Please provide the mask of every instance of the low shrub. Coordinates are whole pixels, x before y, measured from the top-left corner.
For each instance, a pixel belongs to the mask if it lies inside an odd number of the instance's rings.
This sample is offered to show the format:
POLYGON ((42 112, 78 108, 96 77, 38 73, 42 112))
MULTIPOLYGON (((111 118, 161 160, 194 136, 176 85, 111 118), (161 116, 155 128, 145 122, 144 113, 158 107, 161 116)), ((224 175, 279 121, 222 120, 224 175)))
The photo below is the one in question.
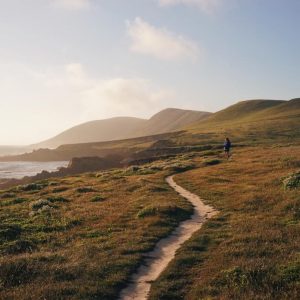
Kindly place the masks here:
POLYGON ((10 244, 5 250, 6 253, 9 254, 17 254, 27 252, 32 252, 36 249, 36 245, 31 241, 27 240, 21 240, 18 240, 10 244))
POLYGON ((221 163, 221 160, 219 159, 209 159, 204 161, 203 160, 203 165, 205 166, 209 166, 216 165, 221 163))
POLYGON ((45 184, 31 183, 29 184, 27 184, 19 187, 20 190, 25 191, 35 191, 43 189, 46 185, 45 184))
POLYGON ((15 197, 16 194, 15 193, 11 193, 7 192, 7 193, 2 194, 0 198, 4 199, 8 198, 12 198, 15 197))
POLYGON ((102 196, 98 195, 91 198, 93 199, 89 200, 92 202, 101 202, 105 200, 106 200, 106 198, 102 196))
POLYGON ((0 224, 0 240, 13 240, 19 237, 22 231, 22 229, 20 225, 16 224, 0 224))
POLYGON ((90 187, 79 187, 81 188, 77 188, 76 191, 79 193, 85 193, 93 192, 97 191, 90 187))
POLYGON ((59 187, 57 187, 52 190, 53 193, 58 193, 63 192, 69 189, 67 188, 69 187, 63 186, 59 187))
POLYGON ((36 211, 43 208, 45 206, 47 206, 51 207, 51 202, 49 200, 45 199, 40 199, 36 201, 34 201, 31 203, 30 204, 30 208, 35 211, 36 211))
POLYGON ((300 171, 297 172, 292 174, 287 177, 283 180, 283 185, 285 189, 292 189, 299 188, 300 186, 300 171))
POLYGON ((49 197, 46 199, 52 203, 59 202, 63 203, 68 202, 69 202, 69 200, 63 197, 49 197))
POLYGON ((177 206, 172 205, 158 206, 154 206, 150 205, 140 210, 137 215, 137 218, 142 218, 150 216, 161 215, 170 216, 174 217, 175 216, 181 216, 185 218, 188 218, 189 216, 189 212, 177 206))
POLYGON ((194 168, 194 166, 193 164, 179 163, 172 163, 174 164, 167 165, 162 169, 167 170, 169 171, 179 173, 177 172, 182 172, 190 170, 194 168))

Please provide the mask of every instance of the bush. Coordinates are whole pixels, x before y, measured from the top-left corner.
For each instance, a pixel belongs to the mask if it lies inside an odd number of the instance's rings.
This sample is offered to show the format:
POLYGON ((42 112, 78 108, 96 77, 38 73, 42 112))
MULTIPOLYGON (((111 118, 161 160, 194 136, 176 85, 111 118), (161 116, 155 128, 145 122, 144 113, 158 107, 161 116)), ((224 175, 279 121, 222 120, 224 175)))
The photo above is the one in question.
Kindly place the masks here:
POLYGON ((0 204, 0 206, 8 206, 22 203, 28 200, 25 198, 18 198, 14 199, 5 201, 1 201, 0 204))
POLYGON ((207 159, 209 160, 205 160, 203 163, 204 166, 209 166, 216 165, 221 163, 221 160, 217 159, 207 159))
POLYGON ((31 203, 30 202, 30 207, 31 209, 36 211, 37 210, 41 209, 44 206, 51 206, 51 202, 48 200, 44 199, 40 199, 36 201, 35 201, 31 203))
POLYGON ((54 188, 52 192, 54 193, 58 193, 63 192, 69 189, 68 188, 68 187, 63 186, 61 187, 54 188))
POLYGON ((49 197, 46 199, 52 203, 59 202, 63 203, 68 202, 69 202, 69 200, 63 197, 49 197))
POLYGON ((9 245, 5 251, 8 254, 17 254, 27 252, 32 252, 35 248, 36 250, 36 246, 32 241, 24 240, 18 240, 9 245))
POLYGON ((95 190, 93 188, 89 187, 80 187, 79 189, 78 187, 76 191, 80 193, 84 193, 95 192, 95 190))
POLYGON ((175 216, 179 216, 185 218, 185 219, 189 217, 190 213, 187 211, 177 206, 171 205, 159 206, 155 206, 149 205, 151 206, 148 206, 139 211, 137 215, 137 218, 142 218, 150 216, 161 215, 170 216, 174 217, 175 216))
POLYGON ((89 201, 94 202, 101 202, 107 199, 99 195, 96 196, 95 196, 89 201))
POLYGON ((13 240, 19 237, 21 233, 22 229, 20 225, 14 224, 0 224, 0 240, 13 240))
POLYGON ((283 185, 285 189, 292 189, 299 188, 300 186, 300 171, 299 171, 295 173, 290 175, 286 178, 283 181, 283 185))
POLYGON ((27 184, 20 187, 19 189, 23 191, 35 191, 43 189, 45 186, 45 184, 44 184, 30 183, 32 184, 27 184))
POLYGON ((1 195, 2 200, 3 199, 7 198, 11 198, 15 197, 15 193, 5 193, 1 195))
POLYGON ((179 163, 172 163, 174 164, 167 165, 162 169, 167 170, 173 172, 182 172, 193 169, 194 167, 194 165, 193 164, 179 163))

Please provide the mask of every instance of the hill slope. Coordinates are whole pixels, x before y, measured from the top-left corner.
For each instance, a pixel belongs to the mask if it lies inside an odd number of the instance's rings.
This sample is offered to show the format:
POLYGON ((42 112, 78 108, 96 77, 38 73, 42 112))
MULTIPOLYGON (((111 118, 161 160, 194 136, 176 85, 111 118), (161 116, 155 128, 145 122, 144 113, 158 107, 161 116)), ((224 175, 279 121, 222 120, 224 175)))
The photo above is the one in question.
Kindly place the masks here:
POLYGON ((245 118, 248 118, 267 109, 273 108, 282 104, 286 104, 286 101, 278 100, 266 100, 259 99, 255 100, 248 100, 242 101, 216 113, 211 116, 211 117, 207 120, 217 122, 242 120, 245 118))
POLYGON ((300 98, 287 101, 273 100, 254 100, 242 101, 223 110, 213 114, 205 120, 193 124, 187 127, 187 137, 192 134, 194 138, 198 136, 206 136, 211 140, 219 140, 224 138, 224 135, 228 135, 239 141, 248 141, 259 140, 265 142, 276 139, 280 136, 283 138, 291 139, 300 138, 299 126, 300 124, 300 98))
POLYGON ((157 134, 175 131, 181 129, 186 126, 195 122, 203 120, 210 116, 211 114, 207 112, 196 111, 190 110, 186 110, 171 108, 163 110, 153 116, 145 123, 143 127, 136 131, 136 136, 144 136, 157 134))
POLYGON ((179 130, 185 126, 208 117, 210 113, 206 112, 168 108, 156 114, 148 120, 129 117, 120 117, 102 120, 92 121, 75 126, 50 139, 32 146, 33 149, 44 148, 55 148, 61 145, 68 144, 84 143, 108 141, 118 140, 164 133, 179 130))
MULTIPOLYGON (((0 157, 0 161, 44 161, 69 160, 74 157, 93 156, 97 156, 104 157, 108 155, 118 155, 123 159, 130 157, 135 153, 142 151, 148 152, 151 157, 157 148, 164 148, 159 151, 160 155, 173 153, 180 151, 178 148, 190 146, 221 146, 225 135, 231 136, 234 144, 241 143, 245 144, 262 143, 281 143, 298 142, 300 138, 299 123, 300 125, 300 99, 293 99, 289 101, 255 100, 251 100, 236 104, 226 109, 216 113, 210 116, 206 119, 192 124, 184 130, 154 135, 121 140, 63 145, 54 150, 42 149, 26 154, 16 156, 4 157, 0 157), (159 147, 156 145, 165 145, 159 147)), ((155 127, 155 116, 147 122, 152 122, 155 127)), ((168 125, 168 122, 160 124, 168 125)))
POLYGON ((117 117, 108 119, 92 121, 75 126, 65 131, 50 139, 35 145, 33 145, 33 148, 55 148, 61 145, 66 144, 86 143, 93 142, 101 141, 116 140, 130 137, 133 131, 144 124, 146 120, 137 118, 125 117, 117 117))

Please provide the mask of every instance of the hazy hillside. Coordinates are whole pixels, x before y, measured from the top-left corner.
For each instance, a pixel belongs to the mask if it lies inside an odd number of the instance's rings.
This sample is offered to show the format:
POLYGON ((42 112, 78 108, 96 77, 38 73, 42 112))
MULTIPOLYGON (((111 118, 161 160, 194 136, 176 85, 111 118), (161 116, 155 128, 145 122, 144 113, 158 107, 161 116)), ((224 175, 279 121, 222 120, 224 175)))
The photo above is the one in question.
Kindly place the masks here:
POLYGON ((108 119, 92 121, 78 125, 69 129, 50 139, 40 143, 32 146, 36 149, 39 148, 55 148, 61 145, 66 144, 86 143, 90 142, 105 141, 122 139, 127 138, 131 136, 133 131, 142 126, 147 120, 137 118, 129 117, 117 117, 108 119))
MULTIPOLYGON (((297 140, 300 139, 299 125, 300 123, 300 99, 295 99, 288 101, 260 100, 252 100, 240 102, 210 116, 206 119, 195 122, 183 130, 176 132, 105 142, 83 143, 63 145, 54 150, 42 149, 27 154, 8 157, 0 157, 0 161, 9 161, 13 160, 28 161, 43 161, 68 160, 73 157, 92 156, 98 156, 102 157, 110 154, 119 155, 124 158, 132 155, 132 153, 149 149, 158 141, 171 141, 174 146, 205 145, 221 145, 225 135, 229 135, 233 140, 234 143, 242 142, 243 143, 271 143, 279 138, 283 141, 297 140)), ((169 125, 170 121, 165 119, 169 115, 171 120, 174 115, 178 116, 177 111, 173 109, 164 111, 154 116, 148 121, 142 121, 142 124, 153 124, 154 129, 158 131, 161 128, 173 129, 169 125), (158 122, 162 127, 157 126, 158 122)), ((183 112, 180 117, 174 118, 175 124, 182 124, 181 121, 187 118, 183 112)), ((149 133, 152 128, 145 128, 145 132, 149 133)), ((194 117, 194 111, 189 115, 194 117)), ((173 148, 169 150, 176 151, 173 148)))
POLYGON ((31 150, 29 147, 23 146, 14 146, 4 145, 0 145, 0 156, 9 155, 15 155, 23 153, 31 150))
POLYGON ((120 117, 94 121, 81 124, 71 128, 52 138, 43 142, 31 146, 35 149, 42 148, 55 148, 61 145, 67 144, 86 143, 92 142, 111 141, 157 134, 179 130, 183 127, 188 125, 196 121, 202 120, 210 115, 210 113, 197 111, 168 108, 156 114, 148 120, 129 117, 120 117))
POLYGON ((198 121, 203 120, 210 116, 212 113, 198 111, 177 109, 173 108, 168 108, 156 114, 149 119, 144 125, 144 126, 135 132, 136 136, 143 136, 163 133, 175 131, 181 129, 187 125, 191 124, 198 121))

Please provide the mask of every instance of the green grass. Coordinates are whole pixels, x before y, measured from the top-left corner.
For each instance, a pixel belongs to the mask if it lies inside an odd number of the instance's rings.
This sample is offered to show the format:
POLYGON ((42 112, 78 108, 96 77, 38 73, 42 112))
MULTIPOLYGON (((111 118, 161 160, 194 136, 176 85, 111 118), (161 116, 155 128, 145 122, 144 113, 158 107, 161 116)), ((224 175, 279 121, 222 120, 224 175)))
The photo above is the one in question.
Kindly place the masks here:
MULTIPOLYGON (((170 172, 162 168, 175 164, 175 159, 168 162, 158 162, 131 170, 121 169, 56 179, 54 186, 50 180, 44 182, 41 190, 39 183, 4 191, 0 201, 0 216, 1 220, 0 231, 0 299, 7 299, 116 299, 120 290, 126 283, 133 271, 137 269, 143 258, 143 253, 153 249, 157 241, 166 236, 183 220, 188 218, 192 212, 192 206, 174 192, 163 179, 170 172), (11 193, 10 198, 6 196, 11 193)), ((178 158, 182 164, 184 159, 178 158)))
POLYGON ((199 195, 209 203, 220 211, 218 215, 206 223, 179 251, 175 259, 152 287, 150 299, 246 299, 297 299, 300 292, 300 275, 299 271, 300 251, 300 207, 299 188, 285 190, 281 180, 298 169, 292 164, 286 164, 286 157, 299 157, 300 146, 289 147, 264 147, 246 148, 237 152, 231 159, 220 164, 196 169, 176 176, 175 180, 180 184, 199 195))

